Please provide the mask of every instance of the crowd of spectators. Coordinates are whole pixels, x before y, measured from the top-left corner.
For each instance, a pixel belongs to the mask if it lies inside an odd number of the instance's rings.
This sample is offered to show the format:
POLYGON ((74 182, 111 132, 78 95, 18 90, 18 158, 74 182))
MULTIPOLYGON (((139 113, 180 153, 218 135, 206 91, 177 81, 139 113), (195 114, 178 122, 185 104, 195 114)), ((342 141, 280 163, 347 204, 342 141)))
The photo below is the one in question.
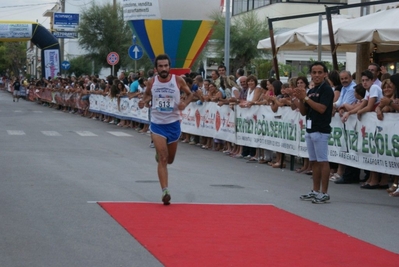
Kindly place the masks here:
MULTIPOLYGON (((63 78, 59 76, 52 79, 42 79, 25 83, 27 93, 32 92, 37 103, 69 113, 81 116, 126 128, 132 128, 143 134, 148 133, 148 125, 129 120, 121 120, 115 117, 89 111, 89 95, 98 94, 109 97, 113 101, 119 102, 122 97, 135 98, 141 98, 146 86, 147 81, 153 77, 154 73, 151 69, 146 76, 143 71, 127 74, 123 72, 117 77, 109 76, 105 79, 94 76, 71 77, 63 78), (45 101, 40 97, 43 90, 51 91, 52 101, 45 101)), ((249 108, 255 105, 269 105, 273 112, 284 106, 296 109, 294 91, 297 87, 309 91, 313 86, 306 76, 292 77, 286 84, 272 78, 259 81, 255 75, 245 76, 244 69, 238 69, 234 75, 227 75, 225 66, 221 65, 207 78, 195 73, 185 74, 184 78, 194 94, 193 101, 200 105, 205 102, 214 102, 221 106, 228 104, 233 111, 238 104, 242 108, 249 108)), ((338 113, 344 123, 350 115, 355 115, 361 120, 363 114, 367 112, 376 112, 378 119, 383 121, 385 113, 399 112, 399 74, 390 75, 373 62, 367 69, 359 74, 361 82, 357 84, 354 81, 355 75, 346 70, 329 72, 326 80, 334 91, 334 99, 333 114, 338 113)), ((246 160, 250 163, 266 164, 273 168, 286 168, 286 161, 283 154, 265 149, 256 149, 208 137, 191 135, 187 133, 182 133, 181 142, 197 146, 203 149, 218 151, 233 158, 246 160)), ((399 176, 359 170, 353 167, 340 164, 330 163, 330 181, 340 184, 359 183, 362 189, 386 189, 390 196, 399 196, 398 182, 399 176), (366 174, 362 178, 361 173, 366 174)), ((312 165, 307 158, 301 158, 302 166, 295 171, 307 175, 312 175, 312 165)), ((17 80, 13 79, 10 83, 14 86, 17 80)))

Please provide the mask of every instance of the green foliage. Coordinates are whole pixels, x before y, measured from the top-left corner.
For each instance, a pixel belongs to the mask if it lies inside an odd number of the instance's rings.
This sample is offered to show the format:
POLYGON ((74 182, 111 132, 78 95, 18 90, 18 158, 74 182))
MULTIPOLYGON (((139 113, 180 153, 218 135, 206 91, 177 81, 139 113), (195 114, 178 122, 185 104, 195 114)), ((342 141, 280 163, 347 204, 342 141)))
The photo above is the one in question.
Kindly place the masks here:
MULTIPOLYGON (((231 70, 234 70, 241 67, 241 68, 250 67, 251 60, 257 58, 264 58, 266 54, 265 50, 261 50, 257 49, 258 41, 268 37, 269 35, 267 19, 261 20, 259 18, 255 12, 248 12, 236 17, 231 20, 230 33, 230 64, 231 70)), ((225 17, 219 13, 213 15, 213 19, 217 22, 214 27, 211 39, 217 40, 217 51, 219 51, 218 57, 223 58, 224 53, 225 17)))
POLYGON ((96 65, 104 67, 110 67, 107 62, 106 57, 111 52, 117 52, 120 57, 119 63, 114 67, 115 73, 119 70, 121 66, 128 66, 131 60, 128 56, 127 53, 129 46, 132 45, 132 33, 128 25, 123 19, 123 11, 120 3, 115 10, 111 4, 100 5, 93 3, 87 10, 84 10, 80 17, 80 24, 78 29, 79 37, 79 44, 89 52, 86 56, 90 61, 94 60, 96 65))
POLYGON ((289 77, 291 72, 295 69, 291 66, 291 65, 279 63, 278 66, 279 64, 279 70, 280 76, 284 76, 289 77))
POLYGON ((270 72, 272 68, 273 65, 271 61, 270 60, 260 59, 254 59, 252 61, 251 60, 254 71, 255 76, 256 75, 258 79, 265 79, 270 78, 270 72))
POLYGON ((26 42, 0 42, 0 73, 6 74, 10 76, 17 76, 21 75, 20 70, 23 70, 26 63, 26 49, 27 45, 26 42))
MULTIPOLYGON (((91 74, 93 70, 92 69, 93 65, 91 60, 86 56, 82 55, 77 57, 70 60, 70 65, 71 63, 70 69, 67 71, 69 75, 73 73, 74 73, 76 77, 78 77, 84 74, 91 74)), ((94 73, 99 73, 100 69, 101 71, 101 67, 100 65, 94 64, 94 73)))

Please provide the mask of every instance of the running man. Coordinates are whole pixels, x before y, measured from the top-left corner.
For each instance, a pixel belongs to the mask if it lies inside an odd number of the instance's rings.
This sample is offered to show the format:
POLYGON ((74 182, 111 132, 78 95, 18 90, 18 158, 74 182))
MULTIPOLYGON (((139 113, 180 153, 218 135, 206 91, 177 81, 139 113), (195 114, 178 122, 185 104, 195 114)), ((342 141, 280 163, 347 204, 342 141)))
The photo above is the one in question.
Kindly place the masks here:
POLYGON ((168 187, 168 175, 167 164, 172 164, 174 160, 177 148, 178 141, 181 133, 180 122, 180 114, 179 110, 184 110, 187 105, 191 102, 193 96, 190 89, 182 77, 170 73, 170 60, 169 56, 165 54, 156 56, 154 64, 157 75, 149 81, 142 99, 138 103, 140 110, 145 106, 149 107, 150 100, 152 104, 151 111, 151 122, 150 126, 151 136, 156 150, 156 154, 155 158, 158 163, 158 176, 162 190, 162 201, 164 205, 170 205, 171 196, 168 187), (180 92, 185 93, 186 97, 184 101, 180 99, 180 92))

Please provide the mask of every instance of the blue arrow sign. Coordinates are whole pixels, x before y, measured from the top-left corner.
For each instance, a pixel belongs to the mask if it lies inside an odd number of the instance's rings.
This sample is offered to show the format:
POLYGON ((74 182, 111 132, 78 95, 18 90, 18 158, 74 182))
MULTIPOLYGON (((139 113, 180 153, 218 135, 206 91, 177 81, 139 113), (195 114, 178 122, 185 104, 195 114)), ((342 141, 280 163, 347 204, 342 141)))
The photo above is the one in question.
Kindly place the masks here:
POLYGON ((128 51, 129 57, 133 59, 134 60, 138 60, 142 58, 143 54, 143 48, 137 45, 133 45, 129 47, 128 51))
POLYGON ((65 70, 71 69, 70 68, 71 65, 69 61, 64 61, 61 63, 61 67, 64 71, 65 70))

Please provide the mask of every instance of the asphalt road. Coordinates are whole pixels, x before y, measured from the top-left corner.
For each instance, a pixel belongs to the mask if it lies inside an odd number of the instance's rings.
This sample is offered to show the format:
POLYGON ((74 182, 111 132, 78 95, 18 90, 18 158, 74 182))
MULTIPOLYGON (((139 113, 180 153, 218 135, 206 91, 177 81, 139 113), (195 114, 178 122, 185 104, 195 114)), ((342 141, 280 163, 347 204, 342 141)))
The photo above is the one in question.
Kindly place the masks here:
MULTIPOLYGON (((0 266, 10 267, 19 266, 39 267, 46 266, 62 267, 79 266, 163 266, 99 206, 95 201, 139 201, 160 202, 161 192, 157 180, 154 149, 149 148, 149 136, 140 134, 131 129, 126 129, 75 115, 65 113, 24 100, 14 103, 9 92, 0 91, 0 256, 0 266)), ((187 144, 180 144, 175 162, 169 169, 172 203, 267 203, 399 254, 399 232, 397 228, 399 217, 399 198, 389 197, 385 190, 361 190, 358 185, 340 185, 330 184, 331 203, 318 205, 300 201, 299 195, 308 192, 312 186, 310 177, 287 170, 281 170, 228 157, 218 152, 206 151, 187 144)))

